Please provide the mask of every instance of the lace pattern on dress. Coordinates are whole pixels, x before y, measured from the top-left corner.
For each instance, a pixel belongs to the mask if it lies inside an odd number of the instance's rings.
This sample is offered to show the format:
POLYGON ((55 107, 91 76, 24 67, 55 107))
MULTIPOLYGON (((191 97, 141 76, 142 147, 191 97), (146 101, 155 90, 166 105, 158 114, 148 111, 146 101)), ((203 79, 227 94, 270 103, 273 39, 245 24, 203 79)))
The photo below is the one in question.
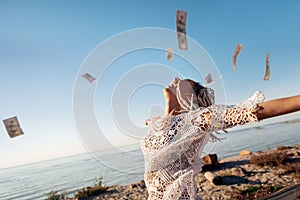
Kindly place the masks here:
POLYGON ((141 144, 145 159, 145 171, 144 178, 149 194, 148 200, 175 199, 193 199, 197 198, 194 184, 194 175, 200 172, 203 164, 200 155, 204 147, 212 136, 214 132, 239 125, 257 121, 256 116, 251 111, 260 103, 264 100, 264 94, 261 92, 256 92, 252 97, 245 101, 234 106, 214 105, 207 108, 200 108, 178 115, 173 116, 163 115, 150 121, 148 135, 143 139, 141 144))

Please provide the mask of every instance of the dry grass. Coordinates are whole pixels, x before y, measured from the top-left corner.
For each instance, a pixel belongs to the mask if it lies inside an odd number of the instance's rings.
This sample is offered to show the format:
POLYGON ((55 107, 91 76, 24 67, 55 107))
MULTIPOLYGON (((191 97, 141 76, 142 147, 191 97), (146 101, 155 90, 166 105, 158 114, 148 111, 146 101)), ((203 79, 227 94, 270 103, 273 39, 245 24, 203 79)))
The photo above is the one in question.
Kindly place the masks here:
POLYGON ((280 167, 283 169, 284 169, 284 172, 280 174, 282 175, 289 175, 293 178, 297 180, 298 183, 300 183, 300 163, 287 163, 287 164, 280 167))
POLYGON ((88 197, 96 195, 98 195, 105 192, 109 187, 99 186, 95 186, 93 187, 88 187, 78 191, 77 192, 75 195, 75 197, 79 198, 88 197))
POLYGON ((276 150, 280 151, 283 150, 290 149, 293 147, 281 145, 277 147, 276 150))
POLYGON ((288 159, 288 156, 286 152, 280 151, 276 151, 269 153, 265 153, 255 154, 250 157, 250 163, 259 166, 272 166, 270 167, 276 166, 280 166, 286 163, 288 159))
MULTIPOLYGON (((257 154, 253 154, 250 158, 250 163, 259 166, 263 167, 264 166, 274 167, 275 166, 284 170, 280 173, 280 175, 288 175, 299 180, 300 180, 300 163, 298 162, 292 162, 292 161, 289 157, 289 156, 284 150, 288 149, 290 147, 281 146, 279 147, 278 147, 276 151, 257 154)), ((266 196, 279 190, 283 188, 284 187, 280 185, 268 186, 256 185, 252 185, 243 190, 239 190, 233 191, 232 195, 232 199, 242 199, 244 200, 261 198, 266 196)))
POLYGON ((276 166, 284 170, 280 175, 289 175, 293 177, 293 178, 300 179, 300 163, 298 162, 292 162, 287 153, 280 150, 286 149, 285 147, 281 147, 279 151, 275 151, 271 153, 263 153, 255 155, 252 155, 250 159, 250 163, 253 164, 260 166, 272 166, 270 167, 276 166))
POLYGON ((87 187, 82 189, 76 192, 75 197, 79 199, 81 198, 88 197, 101 194, 102 193, 106 192, 109 187, 104 185, 103 185, 102 181, 103 179, 104 178, 100 177, 96 180, 95 186, 93 187, 87 187))
POLYGON ((65 200, 65 195, 63 193, 59 193, 56 191, 51 191, 48 195, 48 196, 47 200, 65 200))
POLYGON ((232 196, 231 197, 232 199, 241 200, 250 200, 259 198, 264 197, 277 191, 283 188, 284 187, 280 185, 270 186, 266 186, 256 185, 254 186, 248 186, 246 189, 242 190, 237 190, 232 192, 232 196))

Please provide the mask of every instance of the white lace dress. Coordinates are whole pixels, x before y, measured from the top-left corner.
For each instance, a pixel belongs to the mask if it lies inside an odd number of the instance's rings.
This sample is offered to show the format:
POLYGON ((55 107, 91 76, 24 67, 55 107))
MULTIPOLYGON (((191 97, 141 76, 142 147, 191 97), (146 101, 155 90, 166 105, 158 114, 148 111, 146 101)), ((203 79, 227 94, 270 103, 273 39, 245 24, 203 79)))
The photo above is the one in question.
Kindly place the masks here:
POLYGON ((172 116, 166 114, 151 120, 149 126, 149 134, 143 139, 141 144, 145 159, 145 171, 144 178, 149 194, 148 200, 192 199, 199 198, 196 193, 194 180, 194 176, 201 171, 203 164, 200 155, 204 147, 212 136, 213 137, 213 132, 248 123, 257 121, 257 117, 250 112, 256 107, 256 105, 264 100, 264 96, 262 92, 256 92, 252 97, 245 101, 234 106, 214 105, 207 108, 199 108, 183 114, 172 116))

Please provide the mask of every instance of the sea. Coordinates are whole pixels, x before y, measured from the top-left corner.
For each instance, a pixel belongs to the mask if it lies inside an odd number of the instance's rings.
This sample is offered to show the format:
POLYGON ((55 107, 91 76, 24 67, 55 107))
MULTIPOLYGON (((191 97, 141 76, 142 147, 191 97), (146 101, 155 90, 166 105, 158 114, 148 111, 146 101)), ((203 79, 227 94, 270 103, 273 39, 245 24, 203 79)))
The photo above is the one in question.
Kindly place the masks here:
MULTIPOLYGON (((47 199, 50 192, 54 191, 64 194, 69 197, 72 197, 76 191, 88 186, 93 186, 101 180, 103 185, 124 185, 136 182, 143 179, 144 165, 144 159, 140 148, 140 144, 134 144, 128 146, 116 149, 111 149, 94 153, 89 153, 66 157, 45 161, 8 168, 0 169, 0 200, 32 200, 47 199)), ((240 151, 246 149, 252 152, 268 150, 281 145, 294 145, 300 143, 300 119, 247 128, 240 130, 235 130, 219 134, 220 141, 214 143, 210 143, 205 147, 203 155, 208 154, 216 153, 219 159, 238 155, 240 151)))

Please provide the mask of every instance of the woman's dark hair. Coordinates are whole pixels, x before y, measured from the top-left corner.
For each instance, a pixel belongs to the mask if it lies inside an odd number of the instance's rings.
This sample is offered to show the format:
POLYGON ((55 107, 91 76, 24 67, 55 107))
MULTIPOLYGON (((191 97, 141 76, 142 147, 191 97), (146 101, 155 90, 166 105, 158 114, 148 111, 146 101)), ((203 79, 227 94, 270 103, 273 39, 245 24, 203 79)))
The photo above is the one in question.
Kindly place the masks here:
POLYGON ((210 88, 208 88, 203 86, 199 83, 189 79, 184 79, 187 80, 190 82, 193 82, 192 86, 198 101, 199 107, 208 107, 215 103, 214 93, 214 90, 210 88))

